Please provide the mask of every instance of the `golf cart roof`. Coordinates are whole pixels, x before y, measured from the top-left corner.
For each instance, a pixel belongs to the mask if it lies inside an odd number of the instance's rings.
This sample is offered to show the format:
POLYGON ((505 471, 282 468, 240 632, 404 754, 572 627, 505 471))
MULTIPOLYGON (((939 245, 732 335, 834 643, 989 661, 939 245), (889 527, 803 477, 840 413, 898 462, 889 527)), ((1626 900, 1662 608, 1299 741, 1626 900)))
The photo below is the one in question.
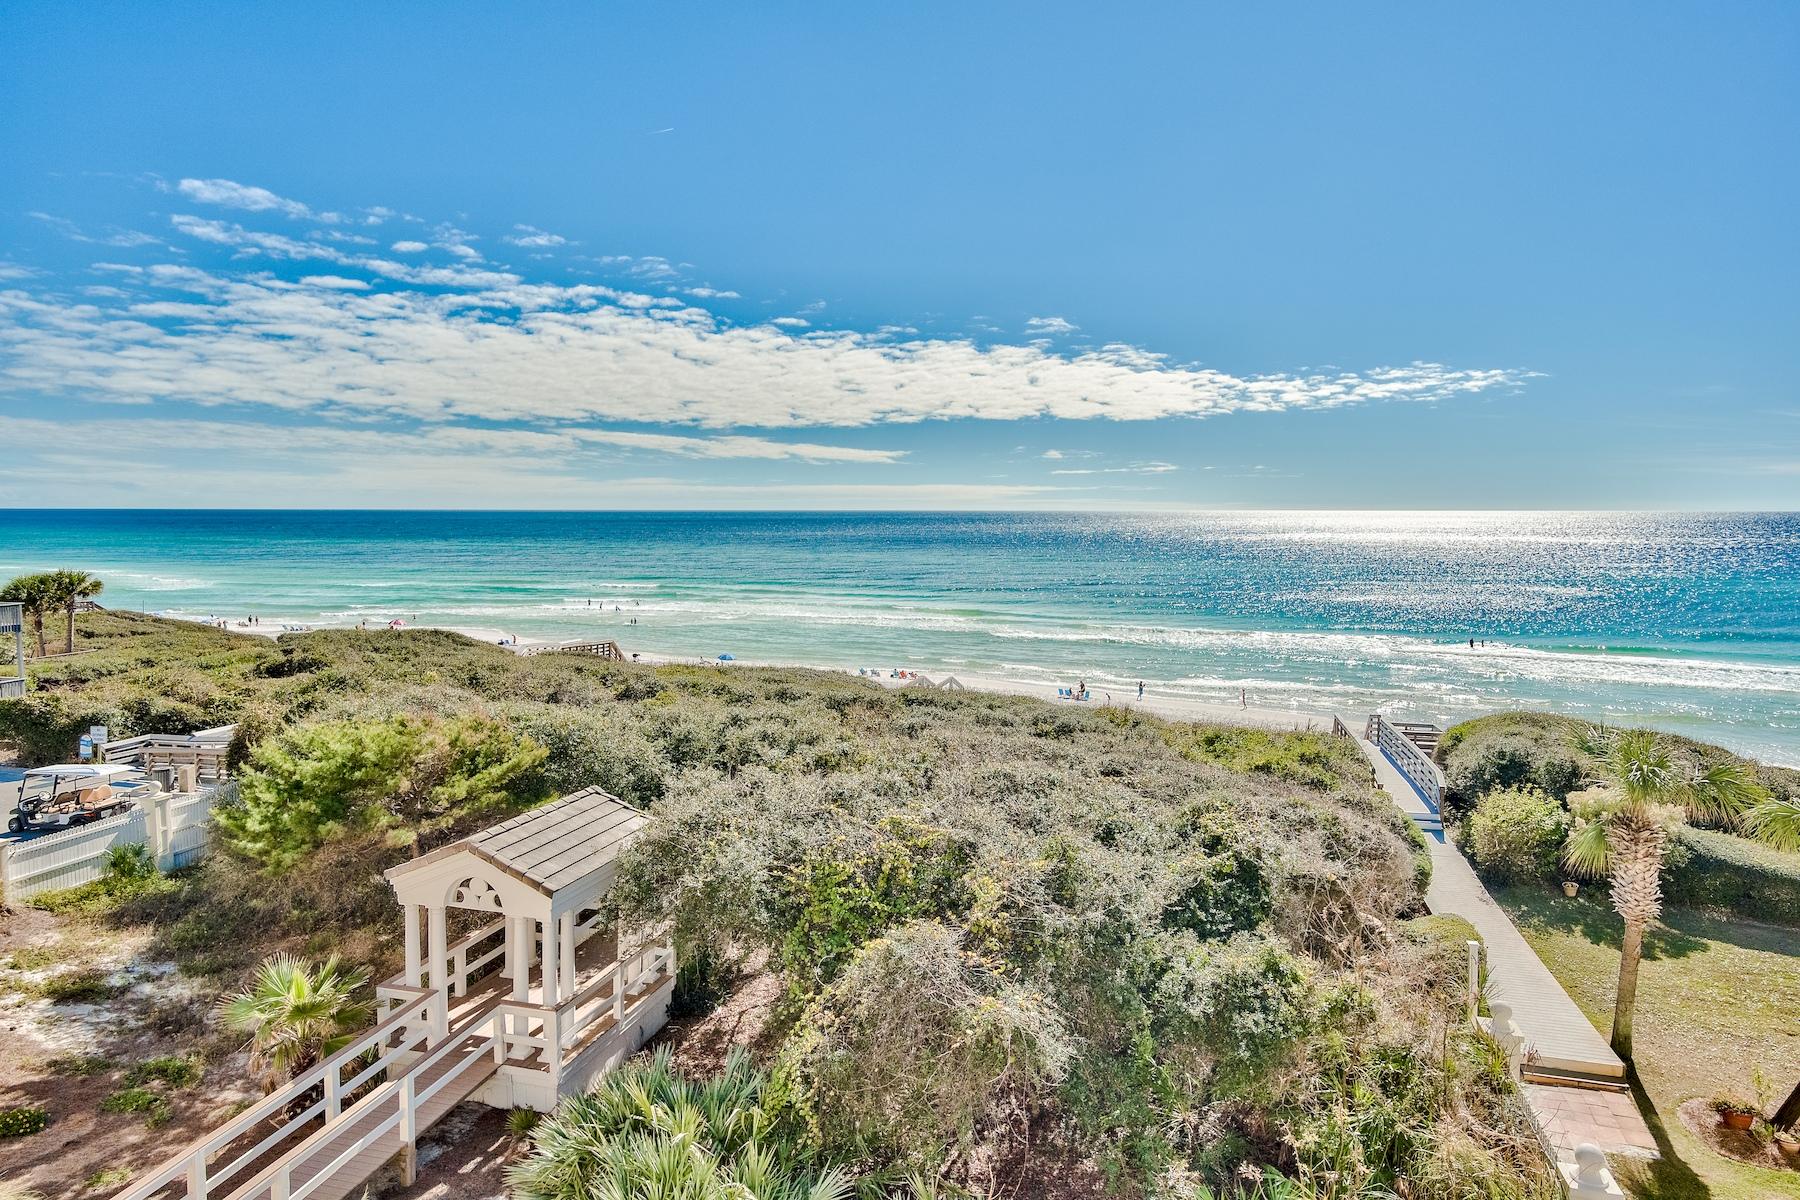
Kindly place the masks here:
POLYGON ((61 764, 28 769, 25 773, 26 779, 54 777, 65 779, 80 779, 109 780, 138 773, 137 768, 123 764, 61 764))

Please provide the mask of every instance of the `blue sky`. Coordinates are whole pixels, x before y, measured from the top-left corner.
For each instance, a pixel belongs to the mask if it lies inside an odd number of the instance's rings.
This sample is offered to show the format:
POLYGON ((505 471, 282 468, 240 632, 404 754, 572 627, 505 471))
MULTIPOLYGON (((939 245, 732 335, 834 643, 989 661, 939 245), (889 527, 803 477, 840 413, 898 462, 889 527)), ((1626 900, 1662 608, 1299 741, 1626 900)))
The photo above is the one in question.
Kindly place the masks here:
POLYGON ((2 504, 597 508, 1800 507, 1800 9, 1791 5, 933 6, 58 5, 15 3, 0 22, 0 427, 2 504))

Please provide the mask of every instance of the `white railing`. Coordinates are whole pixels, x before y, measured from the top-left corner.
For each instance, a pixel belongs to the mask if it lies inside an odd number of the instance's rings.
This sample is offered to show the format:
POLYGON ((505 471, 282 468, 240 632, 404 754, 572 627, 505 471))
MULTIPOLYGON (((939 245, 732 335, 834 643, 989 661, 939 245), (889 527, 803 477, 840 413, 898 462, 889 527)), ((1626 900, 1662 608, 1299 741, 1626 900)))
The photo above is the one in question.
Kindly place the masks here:
POLYGON ((26 681, 22 676, 8 679, 0 679, 0 699, 15 699, 24 697, 26 693, 26 681))
POLYGON ((147 845, 161 870, 188 865, 201 855, 208 841, 209 817, 215 789, 194 793, 161 793, 146 797, 130 812, 78 827, 25 840, 0 842, 0 884, 8 901, 19 901, 47 891, 78 886, 104 877, 109 851, 121 845, 147 845))
POLYGON ((416 988, 411 1002, 392 1012, 361 1037, 193 1143, 115 1195, 114 1200, 146 1200, 177 1180, 185 1180, 187 1200, 202 1200, 237 1189, 235 1178, 269 1151, 316 1122, 321 1129, 339 1121, 394 1085, 390 1081, 345 1109, 344 1100, 423 1046, 444 1026, 442 994, 416 988), (273 1130, 219 1166, 213 1161, 240 1140, 253 1136, 266 1121, 275 1121, 273 1130), (288 1108, 308 1098, 316 1088, 321 1096, 295 1115, 287 1116, 288 1108), (354 1072, 348 1080, 343 1077, 346 1070, 354 1072))
POLYGON ((1364 734, 1421 794, 1435 808, 1441 805, 1444 788, 1444 776, 1434 761, 1397 727, 1378 714, 1371 714, 1364 734))
POLYGON ((339 1120, 380 1118, 354 1141, 340 1150, 296 1189, 293 1175, 316 1160, 331 1142, 316 1137, 262 1172, 246 1191, 247 1198, 266 1195, 275 1200, 304 1200, 370 1147, 396 1132, 404 1148, 412 1149, 422 1128, 420 1113, 429 1101, 492 1052, 498 1062, 503 1058, 497 1015, 491 1011, 453 1037, 447 1038, 400 1073, 357 1101, 339 1120), (426 1076, 452 1054, 463 1054, 463 1059, 426 1084, 426 1076), (391 1115, 381 1115, 391 1107, 391 1115))
MULTIPOLYGON (((479 944, 505 931, 505 919, 501 918, 478 929, 447 948, 445 977, 449 983, 451 996, 464 996, 486 967, 504 958, 506 947, 504 937, 490 948, 481 949, 479 944)), ((406 1002, 419 990, 406 983, 404 974, 397 974, 377 985, 377 1000, 380 1015, 384 1016, 395 1007, 406 1002)), ((430 978, 432 965, 427 957, 424 968, 428 984, 436 982, 430 978)))
POLYGON ((43 892, 77 886, 103 877, 109 852, 116 847, 143 844, 146 839, 147 816, 141 808, 132 811, 65 831, 31 839, 0 844, 0 884, 8 901, 22 901, 43 892))

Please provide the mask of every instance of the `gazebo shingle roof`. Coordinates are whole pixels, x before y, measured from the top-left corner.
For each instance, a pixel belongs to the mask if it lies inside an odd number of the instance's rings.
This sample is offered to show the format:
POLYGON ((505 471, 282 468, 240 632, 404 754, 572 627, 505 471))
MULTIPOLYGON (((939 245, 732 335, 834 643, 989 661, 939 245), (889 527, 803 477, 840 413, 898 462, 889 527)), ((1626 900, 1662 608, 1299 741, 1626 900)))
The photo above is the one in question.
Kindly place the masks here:
POLYGON ((387 871, 390 877, 459 852, 470 852, 549 896, 614 862, 634 835, 648 822, 645 815, 597 787, 590 787, 536 808, 387 871))
POLYGON ((597 787, 579 791, 482 831, 466 840, 469 848, 505 870, 551 894, 616 859, 630 839, 646 822, 646 816, 597 787))

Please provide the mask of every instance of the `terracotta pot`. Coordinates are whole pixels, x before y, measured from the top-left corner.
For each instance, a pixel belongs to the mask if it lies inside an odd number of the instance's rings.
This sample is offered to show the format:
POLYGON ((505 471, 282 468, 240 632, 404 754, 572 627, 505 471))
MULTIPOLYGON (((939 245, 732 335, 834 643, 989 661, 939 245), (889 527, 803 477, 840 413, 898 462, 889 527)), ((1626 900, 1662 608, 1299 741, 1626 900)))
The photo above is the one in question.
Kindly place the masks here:
POLYGON ((1720 1114, 1722 1123, 1729 1128, 1746 1131, 1752 1128, 1754 1121, 1754 1114, 1746 1112, 1732 1111, 1727 1111, 1720 1114))
POLYGON ((1572 898, 1577 895, 1579 886, 1577 882, 1573 881, 1566 881, 1561 885, 1565 896, 1572 898))
POLYGON ((1791 1159, 1800 1158, 1800 1138, 1776 1138, 1776 1145, 1782 1154, 1791 1159))

